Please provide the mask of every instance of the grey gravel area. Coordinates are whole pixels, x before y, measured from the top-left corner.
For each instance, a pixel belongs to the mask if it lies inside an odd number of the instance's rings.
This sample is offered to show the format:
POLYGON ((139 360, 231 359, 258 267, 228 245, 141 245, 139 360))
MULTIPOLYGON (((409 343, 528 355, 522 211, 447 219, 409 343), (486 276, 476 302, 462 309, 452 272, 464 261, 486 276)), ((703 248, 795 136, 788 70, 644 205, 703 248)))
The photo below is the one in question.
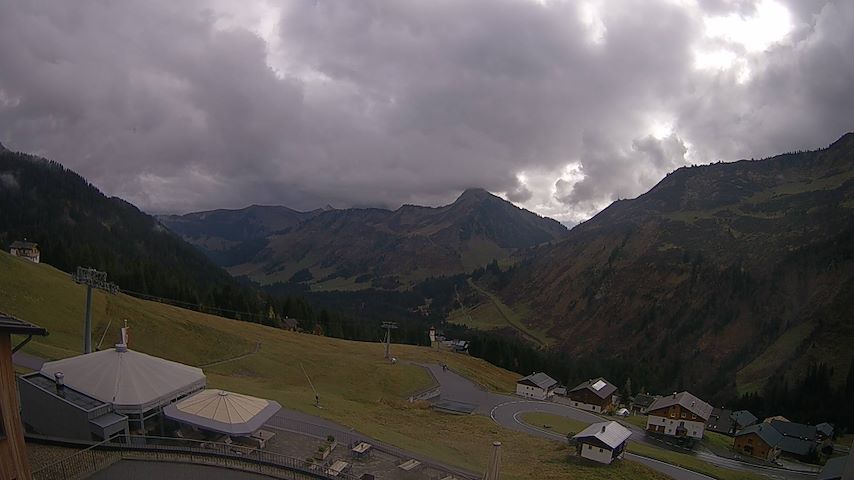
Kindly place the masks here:
POLYGON ((134 460, 122 460, 87 478, 91 480, 147 480, 152 479, 221 480, 268 480, 273 477, 218 467, 177 463, 140 461, 134 460))

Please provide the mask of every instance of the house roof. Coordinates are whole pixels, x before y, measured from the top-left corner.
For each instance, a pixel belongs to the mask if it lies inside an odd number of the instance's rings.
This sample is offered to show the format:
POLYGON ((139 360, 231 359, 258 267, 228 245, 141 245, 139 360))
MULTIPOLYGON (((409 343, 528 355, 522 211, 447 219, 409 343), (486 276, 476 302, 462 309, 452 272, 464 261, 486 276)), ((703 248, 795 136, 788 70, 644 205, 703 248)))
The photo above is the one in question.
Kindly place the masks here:
POLYGON ((113 404, 119 409, 139 411, 148 409, 171 402, 176 397, 190 393, 204 387, 206 379, 201 369, 123 348, 115 348, 46 363, 42 366, 41 373, 52 379, 58 371, 64 374, 65 384, 96 399, 113 404))
POLYGON ((761 438, 763 442, 764 442, 771 447, 779 446, 784 437, 772 426, 767 424, 756 424, 747 427, 737 432, 734 436, 738 437, 750 434, 755 434, 761 438))
POLYGON ((547 389, 552 387, 556 385, 558 382, 544 373, 538 372, 522 378, 517 381, 517 383, 523 383, 538 387, 543 389, 547 389))
POLYGON ((814 426, 791 422, 787 422, 776 420, 772 420, 770 424, 780 432, 783 436, 813 441, 816 439, 816 427, 814 426))
POLYGON ((755 424, 758 420, 758 418, 750 412, 746 410, 739 410, 732 413, 732 420, 739 426, 744 427, 749 426, 755 424))
POLYGON ((47 336, 48 332, 43 328, 33 324, 29 323, 7 314, 0 312, 0 332, 11 334, 34 335, 47 336))
POLYGON ((33 242, 23 241, 15 241, 11 243, 10 248, 21 249, 28 249, 37 248, 38 244, 33 242))
POLYGON ((168 405, 164 408, 164 414, 169 418, 180 422, 192 424, 201 428, 231 435, 246 436, 256 431, 282 408, 277 402, 225 391, 217 389, 210 389, 199 392, 176 403, 168 405))
POLYGON ((570 393, 582 390, 588 390, 595 394, 599 397, 603 399, 614 393, 618 388, 600 376, 599 378, 592 379, 582 383, 570 390, 570 393))
POLYGON ((706 422, 706 428, 712 431, 723 433, 728 433, 732 431, 733 423, 732 413, 730 410, 718 408, 713 408, 713 409, 706 422))
POLYGON ((808 454, 815 449, 815 442, 792 437, 783 436, 780 442, 779 446, 782 451, 788 453, 803 456, 808 454))
POLYGON ((692 412, 707 421, 712 412, 713 408, 710 404, 703 401, 686 391, 681 392, 659 398, 647 409, 650 411, 669 407, 674 405, 678 405, 692 412))
POLYGON ((824 422, 816 425, 816 430, 820 433, 827 437, 832 436, 834 432, 834 428, 830 423, 824 422))
POLYGON ((631 404, 643 407, 648 407, 655 401, 657 397, 645 394, 639 394, 634 397, 634 399, 631 404))
POLYGON ((577 434, 572 437, 575 439, 582 440, 595 438, 612 449, 617 448, 631 436, 631 431, 625 427, 614 421, 602 422, 592 424, 577 434))

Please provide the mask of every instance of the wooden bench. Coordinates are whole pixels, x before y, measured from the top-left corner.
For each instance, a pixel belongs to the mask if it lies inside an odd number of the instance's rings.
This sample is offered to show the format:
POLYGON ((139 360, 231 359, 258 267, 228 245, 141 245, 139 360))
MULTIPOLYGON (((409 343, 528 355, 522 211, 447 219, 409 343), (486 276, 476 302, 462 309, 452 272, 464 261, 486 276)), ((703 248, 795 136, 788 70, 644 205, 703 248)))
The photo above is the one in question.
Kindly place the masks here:
POLYGON ((397 467, 405 471, 411 471, 419 466, 421 463, 420 461, 413 459, 411 459, 407 461, 402 463, 397 467))
POLYGON ((350 464, 341 460, 337 460, 327 469, 326 473, 331 476, 337 476, 344 472, 349 468, 350 464))

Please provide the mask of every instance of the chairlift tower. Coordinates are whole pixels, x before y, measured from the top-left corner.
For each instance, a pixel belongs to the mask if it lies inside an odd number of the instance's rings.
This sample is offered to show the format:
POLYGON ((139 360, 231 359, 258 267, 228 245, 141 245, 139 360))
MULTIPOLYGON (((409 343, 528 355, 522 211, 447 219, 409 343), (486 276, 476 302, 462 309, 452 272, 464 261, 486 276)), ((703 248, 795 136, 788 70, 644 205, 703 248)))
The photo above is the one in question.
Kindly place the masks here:
POLYGON ((385 345, 386 343, 385 354, 385 360, 390 358, 389 350, 390 346, 390 336, 392 328, 397 330, 398 326, 396 322, 383 321, 382 324, 382 328, 386 330, 385 345))
POLYGON ((118 285, 107 281, 107 273, 90 268, 78 267, 76 272, 73 276, 73 280, 77 283, 87 286, 86 305, 84 316, 84 353, 92 353, 92 342, 91 338, 92 332, 92 307, 93 289, 98 289, 113 294, 118 293, 118 285))

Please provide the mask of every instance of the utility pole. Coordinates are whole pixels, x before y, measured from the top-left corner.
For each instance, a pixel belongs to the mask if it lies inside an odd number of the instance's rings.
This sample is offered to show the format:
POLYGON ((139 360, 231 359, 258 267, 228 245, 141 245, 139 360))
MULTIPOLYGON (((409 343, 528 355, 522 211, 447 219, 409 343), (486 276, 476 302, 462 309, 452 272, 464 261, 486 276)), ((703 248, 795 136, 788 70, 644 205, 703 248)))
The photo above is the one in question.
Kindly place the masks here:
POLYGON ((382 328, 386 329, 386 333, 385 342, 386 346, 385 351, 385 360, 390 358, 389 352, 390 342, 390 333, 392 329, 397 329, 398 327, 397 323, 395 322, 384 321, 382 324, 382 328))
POLYGON ((90 268, 78 267, 76 272, 73 276, 73 280, 79 284, 87 285, 86 306, 84 316, 84 353, 92 353, 92 342, 91 338, 92 332, 92 309, 93 287, 115 295, 118 291, 118 285, 107 281, 107 273, 90 268))
POLYGON ((302 363, 303 362, 300 362, 300 366, 315 396, 315 407, 319 408, 323 408, 320 406, 319 399, 319 395, 313 384, 304 367, 302 363))
POLYGON ((500 451, 502 442, 496 441, 493 444, 493 448, 489 464, 488 463, 487 469, 483 477, 483 480, 500 480, 500 470, 501 458, 500 451))

